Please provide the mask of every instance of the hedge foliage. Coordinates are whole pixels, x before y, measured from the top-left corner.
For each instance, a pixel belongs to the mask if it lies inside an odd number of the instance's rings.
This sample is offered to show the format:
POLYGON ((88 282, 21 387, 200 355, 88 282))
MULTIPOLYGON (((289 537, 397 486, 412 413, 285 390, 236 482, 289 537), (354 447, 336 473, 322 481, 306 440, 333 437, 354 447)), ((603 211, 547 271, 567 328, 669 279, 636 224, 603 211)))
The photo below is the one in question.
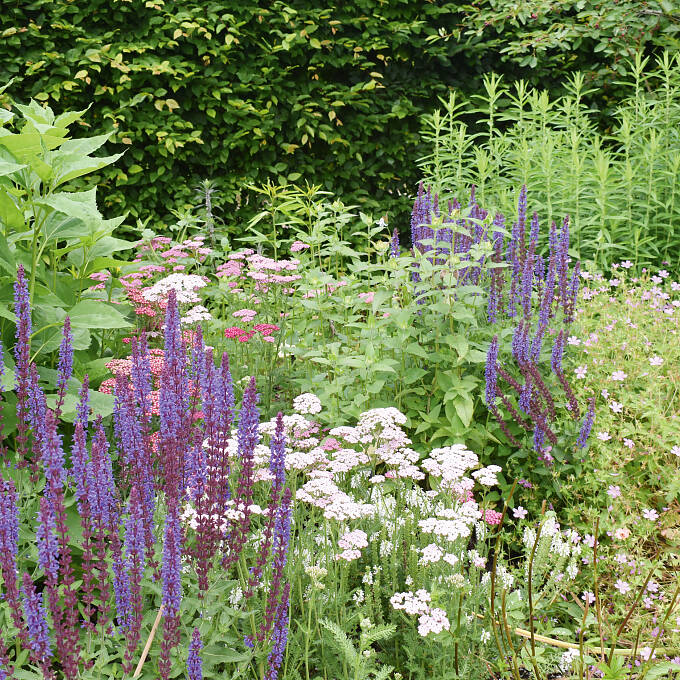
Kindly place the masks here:
POLYGON ((115 167, 103 169, 98 177, 107 212, 169 220, 169 208, 195 202, 193 187, 205 176, 217 181, 225 221, 236 225, 255 211, 253 194, 242 190, 247 183, 311 181, 342 196, 346 202, 392 210, 403 204, 417 179, 415 159, 423 153, 418 134, 420 120, 452 87, 474 93, 484 72, 495 70, 560 87, 552 75, 555 65, 584 68, 602 76, 604 66, 663 35, 666 41, 674 39, 675 11, 667 1, 642 3, 650 12, 635 11, 636 2, 609 0, 604 9, 611 20, 594 29, 602 3, 488 0, 471 5, 458 1, 366 0, 325 5, 314 0, 205 0, 5 0, 0 11, 0 59, 3 81, 15 78, 0 104, 34 98, 61 110, 81 110, 91 106, 89 135, 114 130, 106 152, 128 151, 115 167), (565 26, 556 33, 548 19, 554 3, 565 26), (609 38, 625 24, 629 33, 609 38), (593 51, 603 40, 606 47, 601 54, 593 51), (642 24, 637 34, 629 26, 642 24))

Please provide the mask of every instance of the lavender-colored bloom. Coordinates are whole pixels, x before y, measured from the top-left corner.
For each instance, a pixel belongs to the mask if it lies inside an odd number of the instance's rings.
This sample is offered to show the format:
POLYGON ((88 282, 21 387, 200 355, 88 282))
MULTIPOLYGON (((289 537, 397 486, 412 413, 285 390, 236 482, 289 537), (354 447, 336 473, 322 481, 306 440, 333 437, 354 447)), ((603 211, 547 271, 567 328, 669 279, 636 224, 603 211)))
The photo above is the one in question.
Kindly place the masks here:
POLYGON ((283 661, 283 656, 287 642, 289 614, 288 611, 290 584, 286 584, 282 596, 281 600, 278 606, 272 634, 272 647, 268 659, 268 669, 264 680, 277 680, 279 670, 283 661))
POLYGON ((559 293, 562 304, 566 304, 567 284, 568 252, 569 244, 569 218, 567 215, 564 220, 557 249, 556 267, 559 293))
POLYGON ((497 395, 497 372, 498 350, 498 336, 496 335, 492 340, 488 350, 485 370, 486 386, 486 402, 488 406, 494 405, 497 395))
POLYGON ((260 640, 270 631, 278 613, 280 600, 279 595, 282 587, 290 536, 291 489, 287 487, 284 492, 281 504, 278 510, 273 545, 273 554, 271 583, 264 614, 264 624, 258 636, 260 640))
POLYGON ((539 226, 538 214, 534 211, 532 218, 530 226, 530 242, 533 247, 534 252, 536 252, 538 246, 539 226))
POLYGON ((399 257, 400 252, 399 234, 396 228, 393 231, 392 237, 390 241, 390 255, 393 259, 399 257))
POLYGON ((88 503, 91 516, 95 522, 99 522, 105 528, 112 524, 112 513, 114 502, 115 487, 108 442, 100 422, 93 438, 92 451, 92 458, 86 465, 85 473, 88 503))
POLYGON ((534 430, 533 441, 534 450, 537 452, 541 450, 545 441, 545 432, 540 422, 536 425, 534 430))
POLYGON ((51 654, 51 646, 45 608, 43 604, 43 598, 42 593, 36 593, 34 585, 28 574, 24 572, 22 589, 24 614, 32 651, 36 660, 44 662, 51 654))
POLYGON ((14 292, 15 314, 17 319, 16 334, 15 359, 17 366, 24 365, 27 369, 30 353, 31 317, 30 300, 28 286, 25 276, 23 265, 19 264, 17 272, 17 277, 14 284, 14 292))
POLYGON ((277 488, 282 488, 285 482, 285 446, 286 442, 285 438, 284 429, 283 415, 280 411, 276 417, 275 431, 270 442, 270 470, 274 476, 274 483, 277 488))
POLYGON ((189 680, 202 680, 203 676, 202 669, 202 662, 200 652, 203 646, 200 634, 198 627, 195 627, 192 634, 192 638, 189 646, 189 650, 187 662, 187 672, 189 680))
POLYGON ((112 561, 113 583, 114 596, 116 604, 117 620, 121 631, 125 631, 128 628, 130 619, 130 609, 131 595, 129 573, 125 562, 120 554, 114 556, 112 561))
POLYGON ((70 318, 67 316, 64 321, 63 328, 63 335, 59 350, 59 354, 58 371, 56 384, 58 395, 55 412, 58 418, 60 415, 67 387, 67 382, 71 378, 73 365, 73 335, 71 329, 70 318))
POLYGON ((76 411, 77 416, 76 423, 81 423, 84 432, 86 433, 88 428, 89 410, 90 412, 89 403, 89 376, 85 374, 79 394, 79 400, 76 411))
POLYGON ((13 480, 5 480, 0 477, 0 566, 10 569, 14 572, 16 562, 19 524, 18 498, 15 486, 13 480))
POLYGON ((43 464, 45 469, 45 474, 48 482, 46 492, 51 496, 62 490, 66 478, 66 474, 64 466, 64 454, 61 436, 57 430, 57 424, 53 413, 49 412, 45 417, 45 440, 41 451, 43 464))
POLYGON ((162 603, 168 617, 173 617, 178 614, 182 596, 181 575, 181 529, 176 507, 170 507, 166 513, 164 535, 162 573, 162 603))
POLYGON ((532 290, 533 268, 533 257, 527 256, 522 268, 521 285, 520 291, 522 308, 523 310, 525 319, 529 319, 531 316, 531 298, 532 290))
POLYGON ((512 345, 513 355, 518 362, 524 362, 529 360, 529 323, 522 320, 516 328, 513 335, 512 345))
POLYGON ((580 448, 584 448, 586 444, 593 426, 595 411, 595 397, 590 397, 588 410, 583 420, 578 438, 576 444, 580 448))
POLYGON ((34 451, 41 451, 47 437, 47 406, 43 390, 39 387, 39 380, 36 365, 32 364, 29 369, 29 379, 27 391, 28 401, 28 420, 32 428, 34 445, 34 451))
POLYGON ((517 222, 518 226, 518 242, 517 244, 520 250, 524 248, 525 240, 526 221, 527 209, 527 188, 525 184, 521 186, 518 198, 518 218, 517 222))
POLYGON ((576 262, 573 270, 571 279, 569 283, 567 294, 567 299, 565 303, 565 324, 570 325, 573 321, 575 312, 579 286, 580 263, 576 262))
POLYGON ((553 344, 551 359, 551 365, 552 371, 556 374, 560 373, 562 369, 561 365, 563 357, 565 342, 564 331, 561 329, 553 344))
POLYGON ((527 375, 518 400, 518 405, 521 411, 525 413, 529 413, 531 408, 531 399, 533 391, 533 383, 530 377, 527 375))
POLYGON ((38 563, 40 567, 46 575, 56 581, 58 572, 58 541, 56 533, 56 522, 52 505, 47 496, 41 496, 40 501, 40 509, 38 515, 38 525, 36 530, 36 534, 38 553, 38 563))

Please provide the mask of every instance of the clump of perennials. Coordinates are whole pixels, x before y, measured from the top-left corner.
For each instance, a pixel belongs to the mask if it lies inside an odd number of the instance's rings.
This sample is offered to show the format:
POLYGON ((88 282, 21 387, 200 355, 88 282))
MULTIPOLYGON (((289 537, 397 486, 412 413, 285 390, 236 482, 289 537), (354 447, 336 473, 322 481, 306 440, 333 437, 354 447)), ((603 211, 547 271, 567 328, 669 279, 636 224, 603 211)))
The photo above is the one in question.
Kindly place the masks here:
POLYGON ((180 643, 181 622, 193 629, 189 658, 190 675, 198 677, 200 640, 199 621, 182 620, 183 560, 192 566, 201 599, 212 580, 242 560, 253 563, 244 586, 247 600, 259 597, 247 639, 255 654, 264 654, 267 680, 276 679, 286 644, 289 588, 285 575, 290 526, 291 495, 284 472, 285 433, 281 415, 275 420, 268 448, 260 444, 258 399, 254 379, 250 379, 237 414, 227 354, 216 366, 211 349, 204 346, 200 330, 194 334, 192 347, 183 340, 175 291, 169 293, 165 319, 162 371, 154 377, 154 357, 143 339, 132 343, 132 356, 115 375, 114 439, 108 440, 101 418, 90 420, 89 393, 85 379, 78 404, 68 468, 59 427, 60 407, 73 367, 72 335, 67 321, 59 355, 57 408, 50 411, 30 357, 31 317, 26 279, 20 266, 15 286, 17 427, 15 450, 6 452, 9 464, 20 470, 29 466, 34 476, 46 480, 37 518, 22 515, 23 502, 11 476, 0 479, 0 570, 5 608, 12 623, 0 639, 0 669, 4 678, 14 673, 7 640, 16 638, 17 654, 24 648, 45 677, 72 680, 95 662, 89 649, 98 635, 119 637, 123 671, 130 674, 139 651, 143 614, 160 606, 164 620, 157 663, 162 680, 171 675, 170 651, 180 643), (82 585, 77 586, 66 507, 75 498, 83 537, 82 585), (38 554, 38 571, 31 576, 23 560, 23 532, 35 525, 38 554), (255 453, 267 448, 268 474, 255 477, 255 453), (190 526, 181 520, 185 503, 192 503, 196 513, 190 526), (160 577, 163 593, 157 602, 151 585, 160 577), (153 381, 157 381, 159 397, 155 408, 151 398, 153 381), (258 502, 266 507, 256 516, 253 511, 258 502), (256 533, 264 537, 255 545, 251 539, 256 533))

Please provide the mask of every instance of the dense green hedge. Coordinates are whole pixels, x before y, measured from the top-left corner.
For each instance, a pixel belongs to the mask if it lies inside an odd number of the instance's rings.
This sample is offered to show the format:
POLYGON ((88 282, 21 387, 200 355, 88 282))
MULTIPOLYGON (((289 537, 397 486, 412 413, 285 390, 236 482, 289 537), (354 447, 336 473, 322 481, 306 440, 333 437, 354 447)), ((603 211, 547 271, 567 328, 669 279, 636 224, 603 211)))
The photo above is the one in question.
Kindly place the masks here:
POLYGON ((584 2, 561 2, 561 18, 569 28, 558 42, 536 43, 536 31, 552 34, 543 12, 531 28, 533 44, 525 45, 527 10, 553 8, 546 2, 485 1, 469 7, 462 1, 363 0, 325 5, 315 0, 234 1, 156 0, 4 0, 0 9, 0 58, 3 80, 16 79, 5 95, 25 103, 31 96, 60 110, 93 108, 85 118, 91 125, 89 135, 116 128, 107 152, 128 151, 115 167, 101 171, 101 197, 112 214, 127 210, 141 218, 153 214, 167 221, 170 208, 192 200, 194 187, 204 176, 217 180, 226 221, 235 225, 254 211, 252 195, 242 191, 243 184, 273 178, 314 182, 341 195, 347 201, 396 209, 417 179, 419 116, 429 111, 449 88, 459 87, 469 92, 479 87, 481 74, 492 69, 560 86, 554 75, 555 64, 583 68, 590 64, 593 72, 651 39, 647 24, 652 22, 671 38, 675 19, 661 7, 658 14, 620 11, 639 3, 610 1, 615 19, 601 29, 581 30, 598 19, 578 9, 584 2), (646 22, 642 33, 607 41, 606 32, 635 19, 646 22), (593 48, 603 39, 608 47, 593 56, 593 48))

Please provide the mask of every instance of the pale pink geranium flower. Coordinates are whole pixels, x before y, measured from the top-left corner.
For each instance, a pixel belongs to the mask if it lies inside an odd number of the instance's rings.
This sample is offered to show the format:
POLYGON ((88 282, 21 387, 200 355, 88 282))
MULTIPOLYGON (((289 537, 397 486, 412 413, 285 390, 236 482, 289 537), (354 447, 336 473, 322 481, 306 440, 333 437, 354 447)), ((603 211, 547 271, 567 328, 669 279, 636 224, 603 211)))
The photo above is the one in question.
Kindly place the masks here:
POLYGON ((583 365, 582 366, 578 366, 575 370, 575 374, 578 379, 584 379, 586 375, 587 371, 587 366, 583 365))
POLYGON ((619 486, 617 485, 610 485, 608 489, 607 494, 613 499, 615 499, 621 496, 621 490, 619 486))
POLYGON ((618 579, 615 584, 615 588, 622 594, 625 594, 631 590, 631 586, 626 582, 620 579, 618 579))
POLYGON ((574 335, 568 337, 567 342, 568 344, 573 346, 577 346, 581 344, 581 340, 576 336, 572 336, 574 335))
POLYGON ((657 355, 653 355, 649 360, 650 365, 653 366, 659 366, 663 364, 663 358, 657 355))
POLYGON ((620 263, 620 266, 626 269, 630 269, 633 265, 633 263, 631 261, 627 260, 620 263))
POLYGON ((614 401, 612 401, 609 405, 610 409, 615 413, 621 413, 623 409, 623 405, 621 403, 614 401))
POLYGON ((657 511, 653 509, 645 508, 642 513, 643 518, 648 520, 650 521, 654 521, 658 519, 659 515, 657 511))
POLYGON ((622 381, 626 379, 627 375, 624 371, 620 370, 617 370, 612 374, 610 379, 616 381, 622 381))
POLYGON ((617 540, 625 540, 630 537, 631 532, 630 532, 629 528, 624 527, 617 529, 614 533, 614 534, 617 540))
POLYGON ((584 591, 582 595, 582 599, 589 604, 593 604, 594 603, 596 598, 595 597, 594 593, 588 591, 584 591))
POLYGON ((631 449, 634 447, 634 443, 631 439, 627 438, 624 438, 623 441, 624 446, 628 447, 627 448, 631 449))
POLYGON ((680 446, 676 445, 671 448, 671 453, 676 456, 679 457, 680 457, 680 446))
POLYGON ((601 441, 605 442, 610 440, 611 439, 611 435, 606 431, 602 432, 598 432, 597 434, 597 438, 601 441))
POLYGON ((519 506, 513 510, 513 516, 518 519, 523 519, 528 515, 527 510, 522 507, 523 506, 519 506))

